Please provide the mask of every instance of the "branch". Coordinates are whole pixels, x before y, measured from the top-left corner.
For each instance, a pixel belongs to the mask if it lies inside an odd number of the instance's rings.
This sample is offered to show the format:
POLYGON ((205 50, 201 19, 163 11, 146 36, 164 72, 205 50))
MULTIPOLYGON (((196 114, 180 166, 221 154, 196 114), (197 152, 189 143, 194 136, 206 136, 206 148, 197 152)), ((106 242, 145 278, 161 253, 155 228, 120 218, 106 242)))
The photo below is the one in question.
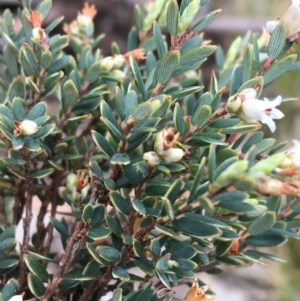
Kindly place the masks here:
POLYGON ((72 267, 75 260, 81 249, 85 243, 87 227, 83 221, 80 221, 72 235, 69 239, 64 253, 59 263, 59 268, 57 273, 53 279, 51 283, 48 284, 46 291, 41 301, 48 301, 55 293, 57 287, 62 280, 62 278, 72 267))
POLYGON ((27 162, 24 167, 25 173, 26 188, 25 209, 25 217, 23 220, 23 240, 21 253, 22 255, 20 261, 20 265, 19 286, 19 290, 22 291, 25 282, 27 278, 26 271, 26 264, 24 260, 24 254, 28 254, 28 247, 30 239, 30 227, 32 216, 32 201, 34 184, 31 172, 32 172, 31 164, 30 159, 30 155, 29 151, 25 148, 23 148, 23 157, 27 162))

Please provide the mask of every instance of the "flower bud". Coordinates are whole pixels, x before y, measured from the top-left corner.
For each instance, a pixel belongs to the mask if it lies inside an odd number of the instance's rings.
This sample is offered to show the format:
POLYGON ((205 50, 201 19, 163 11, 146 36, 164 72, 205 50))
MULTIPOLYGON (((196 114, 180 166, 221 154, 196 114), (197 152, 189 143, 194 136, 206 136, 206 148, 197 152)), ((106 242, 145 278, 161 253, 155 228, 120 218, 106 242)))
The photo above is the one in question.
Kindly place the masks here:
POLYGON ((39 130, 40 127, 33 121, 26 119, 24 119, 20 124, 20 129, 22 134, 27 135, 31 135, 35 133, 39 130))
POLYGON ((237 112, 240 109, 242 102, 241 98, 236 94, 236 95, 230 97, 227 102, 227 108, 228 112, 233 113, 237 112))
POLYGON ((171 163, 180 161, 184 155, 184 151, 182 149, 178 148, 171 148, 167 156, 162 157, 163 161, 167 163, 171 163))
POLYGON ((77 176, 73 173, 71 173, 67 176, 66 181, 66 183, 67 187, 71 192, 75 186, 76 187, 77 180, 77 176))
POLYGON ((155 152, 152 151, 144 153, 143 158, 144 161, 146 161, 147 165, 153 167, 159 165, 159 164, 161 161, 159 157, 155 152))
POLYGON ((118 69, 122 67, 124 65, 125 61, 125 59, 123 55, 115 55, 113 58, 113 67, 114 69, 118 69))
POLYGON ((285 25, 287 32, 287 41, 290 42, 294 41, 298 43, 299 45, 300 19, 300 1, 298 0, 293 0, 292 3, 286 12, 278 19, 280 20, 271 21, 267 22, 266 26, 269 33, 272 33, 276 27, 279 23, 285 25))
POLYGON ((111 73, 111 75, 117 79, 119 81, 123 81, 125 79, 126 75, 123 71, 119 70, 113 70, 111 73))
POLYGON ((110 55, 109 57, 105 57, 101 62, 101 67, 102 71, 107 73, 107 72, 111 71, 114 66, 114 61, 112 57, 110 55))

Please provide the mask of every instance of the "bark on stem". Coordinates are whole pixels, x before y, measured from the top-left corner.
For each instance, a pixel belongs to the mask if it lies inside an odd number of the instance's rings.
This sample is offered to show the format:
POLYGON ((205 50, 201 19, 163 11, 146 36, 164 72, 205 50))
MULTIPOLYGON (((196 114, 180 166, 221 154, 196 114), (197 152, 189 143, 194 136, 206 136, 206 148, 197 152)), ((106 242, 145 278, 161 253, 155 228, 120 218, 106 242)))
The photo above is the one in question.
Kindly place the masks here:
POLYGON ((25 216, 23 220, 23 240, 21 252, 22 256, 21 255, 20 265, 19 288, 20 292, 23 289, 24 283, 27 278, 26 268, 26 264, 24 260, 24 255, 28 253, 28 247, 30 239, 30 227, 32 216, 32 205, 33 189, 34 185, 32 175, 31 173, 32 171, 31 163, 29 159, 29 154, 28 150, 24 148, 23 155, 24 158, 27 162, 24 167, 25 171, 26 190, 25 205, 25 216))

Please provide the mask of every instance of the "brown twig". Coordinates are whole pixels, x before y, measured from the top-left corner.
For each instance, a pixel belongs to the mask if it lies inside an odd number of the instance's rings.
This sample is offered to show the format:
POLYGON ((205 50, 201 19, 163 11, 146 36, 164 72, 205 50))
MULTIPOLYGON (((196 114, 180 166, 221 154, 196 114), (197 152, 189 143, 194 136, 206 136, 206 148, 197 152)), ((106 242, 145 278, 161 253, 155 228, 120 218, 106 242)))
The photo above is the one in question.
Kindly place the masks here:
POLYGON ((54 295, 58 285, 62 280, 63 275, 65 275, 72 266, 76 257, 84 244, 85 244, 85 238, 87 227, 82 220, 80 221, 72 235, 69 239, 64 253, 59 263, 59 266, 57 274, 54 277, 51 283, 48 284, 46 291, 41 301, 47 301, 54 295))
POLYGON ((31 172, 32 170, 29 151, 25 148, 23 148, 23 157, 27 162, 24 167, 26 182, 26 187, 25 210, 25 216, 23 220, 23 240, 21 253, 22 255, 20 261, 19 289, 20 291, 22 290, 27 277, 26 276, 26 266, 24 256, 28 251, 28 247, 30 239, 30 227, 32 215, 32 201, 34 184, 31 172))

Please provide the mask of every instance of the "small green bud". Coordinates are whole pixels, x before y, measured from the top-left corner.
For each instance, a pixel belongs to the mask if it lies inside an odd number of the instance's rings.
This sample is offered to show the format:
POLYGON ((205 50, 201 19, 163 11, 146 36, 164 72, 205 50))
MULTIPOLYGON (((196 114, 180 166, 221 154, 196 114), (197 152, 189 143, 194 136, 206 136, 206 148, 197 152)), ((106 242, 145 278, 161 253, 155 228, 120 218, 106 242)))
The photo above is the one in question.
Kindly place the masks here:
POLYGON ((75 186, 76 188, 77 177, 74 173, 70 173, 67 177, 66 182, 67 187, 71 192, 75 186))
POLYGON ((146 161, 147 165, 153 167, 159 165, 159 164, 161 161, 159 157, 155 152, 152 151, 144 153, 143 158, 144 161, 146 161))
POLYGON ((21 133, 28 136, 29 135, 31 135, 35 133, 39 130, 40 127, 33 121, 32 120, 24 119, 21 123, 20 125, 21 133))

